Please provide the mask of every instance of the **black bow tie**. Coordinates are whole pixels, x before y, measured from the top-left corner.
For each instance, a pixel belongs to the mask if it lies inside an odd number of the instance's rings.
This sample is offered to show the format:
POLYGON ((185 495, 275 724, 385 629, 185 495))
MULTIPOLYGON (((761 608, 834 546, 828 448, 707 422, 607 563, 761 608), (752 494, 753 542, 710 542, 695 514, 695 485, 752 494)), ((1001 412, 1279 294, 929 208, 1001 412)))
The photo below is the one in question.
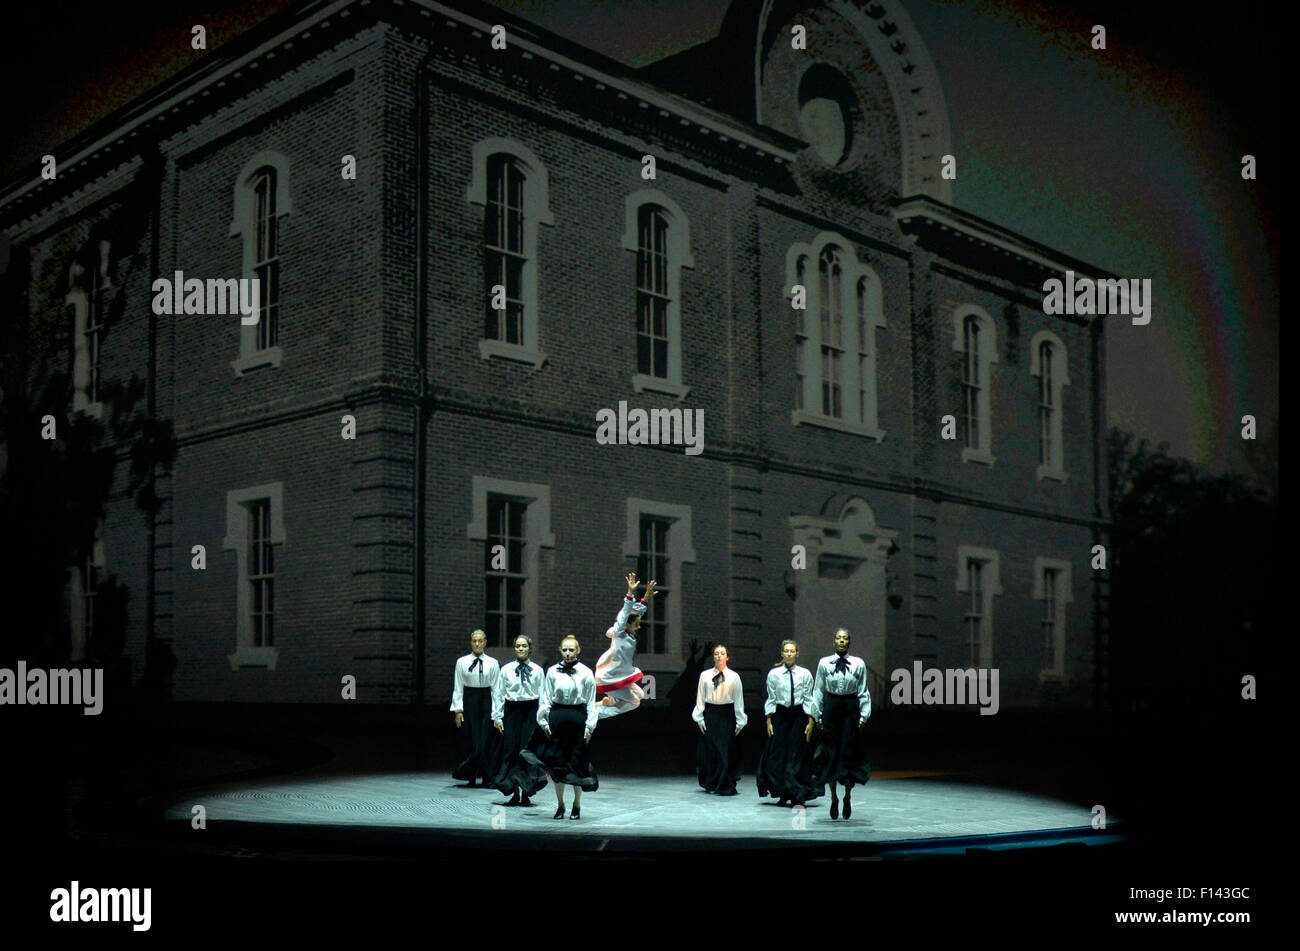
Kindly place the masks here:
POLYGON ((716 688, 725 680, 725 676, 722 672, 718 672, 712 679, 713 686, 716 688))
POLYGON ((835 662, 834 672, 839 673, 846 673, 850 668, 850 663, 845 655, 840 655, 835 662))
POLYGON ((481 667, 483 662, 481 656, 475 658, 469 666, 469 671, 472 672, 477 668, 481 667))
POLYGON ((520 664, 518 668, 519 673, 519 677, 522 682, 527 682, 529 678, 530 670, 529 666, 525 664, 520 664))
POLYGON ((576 668, 576 662, 562 662, 559 666, 559 670, 564 673, 571 675, 576 668))

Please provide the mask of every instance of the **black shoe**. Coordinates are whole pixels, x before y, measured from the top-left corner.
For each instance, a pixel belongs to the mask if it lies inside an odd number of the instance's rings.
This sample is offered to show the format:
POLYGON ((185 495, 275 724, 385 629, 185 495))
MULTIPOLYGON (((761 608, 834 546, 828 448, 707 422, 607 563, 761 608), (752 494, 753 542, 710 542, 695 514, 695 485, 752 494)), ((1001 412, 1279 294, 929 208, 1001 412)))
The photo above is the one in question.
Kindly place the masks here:
POLYGON ((850 819, 852 808, 851 800, 846 796, 844 800, 843 818, 846 820, 850 819))
POLYGON ((476 784, 475 778, 471 777, 468 782, 468 788, 474 788, 476 784))
POLYGON ((788 799, 784 798, 780 798, 776 805, 779 807, 783 807, 788 805, 788 799))
POLYGON ((798 800, 792 800, 790 804, 791 808, 799 807, 800 808, 805 808, 805 803, 798 800))
POLYGON ((513 807, 520 805, 520 795, 518 789, 516 789, 511 798, 505 805, 513 807))
POLYGON ((829 812, 831 820, 839 819, 839 807, 838 800, 832 800, 829 812))
POLYGON ((518 805, 522 807, 529 807, 533 805, 530 799, 527 795, 522 795, 519 800, 518 805))
POLYGON ((564 806, 562 805, 557 808, 557 809, 554 815, 553 814, 553 819, 560 820, 564 818, 565 814, 564 806))
POLYGON ((580 811, 579 806, 575 804, 571 810, 570 819, 576 820, 580 818, 580 811))

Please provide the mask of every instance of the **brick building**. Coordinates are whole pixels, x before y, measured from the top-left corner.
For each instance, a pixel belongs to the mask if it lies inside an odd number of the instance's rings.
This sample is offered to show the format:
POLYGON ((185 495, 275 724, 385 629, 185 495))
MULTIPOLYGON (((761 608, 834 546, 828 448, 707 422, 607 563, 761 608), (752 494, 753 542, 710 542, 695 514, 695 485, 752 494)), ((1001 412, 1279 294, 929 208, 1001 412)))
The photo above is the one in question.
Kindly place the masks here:
POLYGON ((876 678, 910 665, 1000 668, 1003 707, 1090 703, 1104 644, 1104 593, 1090 568, 1091 546, 1105 541, 1103 328, 1101 321, 1042 314, 1043 279, 1097 270, 955 208, 940 162, 952 149, 939 77, 900 2, 734 2, 715 41, 633 70, 485 5, 414 0, 318 0, 282 12, 57 149, 58 178, 22 177, 2 191, 0 226, 31 257, 31 317, 68 336, 77 412, 112 413, 96 397, 100 380, 139 374, 180 440, 176 466, 156 478, 164 509, 150 522, 126 502, 109 508, 92 557, 67 575, 71 653, 93 636, 93 578, 111 570, 132 590, 126 652, 140 664, 150 635, 171 643, 178 700, 334 702, 344 674, 356 675, 362 702, 443 702, 470 629, 485 628, 497 657, 515 630, 537 635, 548 663, 562 634, 578 634, 593 664, 631 569, 662 583, 639 662, 663 691, 683 668, 690 640, 726 642, 752 693, 786 636, 801 640, 805 664, 828 651, 834 628, 846 625, 876 678), (263 319, 245 327, 236 315, 154 315, 151 282, 179 271, 198 279, 259 278, 263 319), (681 445, 601 445, 594 437, 598 410, 627 408, 704 410, 704 452, 688 455, 681 445), (192 568, 193 545, 206 547, 206 569, 192 568), (125 302, 111 328, 102 319, 113 301, 125 302), (146 222, 135 236, 119 225, 124 217, 146 222))

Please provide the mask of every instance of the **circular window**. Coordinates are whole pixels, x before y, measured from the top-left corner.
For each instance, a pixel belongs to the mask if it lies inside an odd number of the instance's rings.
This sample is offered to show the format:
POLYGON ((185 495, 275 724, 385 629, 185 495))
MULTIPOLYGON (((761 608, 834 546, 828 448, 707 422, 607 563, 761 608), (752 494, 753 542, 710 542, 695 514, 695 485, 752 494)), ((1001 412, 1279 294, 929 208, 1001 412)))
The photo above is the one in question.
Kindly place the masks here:
POLYGON ((829 165, 837 165, 844 161, 852 145, 854 109, 856 98, 846 77, 836 69, 824 64, 816 64, 808 69, 801 78, 799 86, 799 123, 803 136, 822 160, 829 165))
POLYGON ((847 122, 841 105, 833 99, 819 97, 810 100, 802 105, 799 116, 800 124, 804 137, 813 147, 822 160, 831 165, 838 164, 844 157, 847 138, 847 122))

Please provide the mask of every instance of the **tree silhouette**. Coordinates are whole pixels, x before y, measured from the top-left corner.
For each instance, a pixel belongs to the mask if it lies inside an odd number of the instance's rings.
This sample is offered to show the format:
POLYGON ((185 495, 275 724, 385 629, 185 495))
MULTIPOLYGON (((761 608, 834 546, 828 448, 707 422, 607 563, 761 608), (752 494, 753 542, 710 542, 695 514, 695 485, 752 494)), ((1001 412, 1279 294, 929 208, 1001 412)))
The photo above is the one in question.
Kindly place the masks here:
MULTIPOLYGON (((1266 461, 1254 479, 1235 472, 1213 477, 1187 460, 1169 456, 1167 443, 1151 449, 1146 441, 1113 427, 1107 436, 1112 526, 1109 552, 1111 701, 1121 710, 1208 711, 1239 703, 1242 674, 1257 673, 1259 639, 1270 627, 1278 603, 1277 495, 1271 490, 1266 461)), ((1276 486, 1276 461, 1270 484, 1276 486)))
MULTIPOLYGON (((69 565, 83 565, 93 548, 96 529, 110 501, 133 499, 143 518, 142 531, 160 506, 152 485, 154 469, 169 470, 177 452, 170 422, 153 417, 146 404, 147 384, 134 372, 129 380, 105 379, 97 393, 104 406, 103 420, 73 409, 71 328, 63 325, 64 311, 31 298, 35 280, 30 250, 22 245, 0 247, 0 490, 0 520, 7 542, 0 557, 0 587, 8 616, 0 634, 0 660, 26 659, 33 666, 55 666, 70 659, 61 597, 69 565), (113 491, 120 456, 129 462, 123 489, 113 491), (52 417, 56 439, 43 436, 52 417)), ((95 225, 73 264, 90 274, 100 240, 108 241, 115 257, 116 291, 103 315, 100 342, 106 343, 121 324, 128 301, 123 288, 148 285, 150 213, 156 205, 163 164, 157 153, 147 156, 133 184, 124 191, 116 213, 95 225)), ((122 657, 129 592, 113 574, 95 584, 94 641, 86 645, 88 659, 98 666, 111 666, 122 657)))

